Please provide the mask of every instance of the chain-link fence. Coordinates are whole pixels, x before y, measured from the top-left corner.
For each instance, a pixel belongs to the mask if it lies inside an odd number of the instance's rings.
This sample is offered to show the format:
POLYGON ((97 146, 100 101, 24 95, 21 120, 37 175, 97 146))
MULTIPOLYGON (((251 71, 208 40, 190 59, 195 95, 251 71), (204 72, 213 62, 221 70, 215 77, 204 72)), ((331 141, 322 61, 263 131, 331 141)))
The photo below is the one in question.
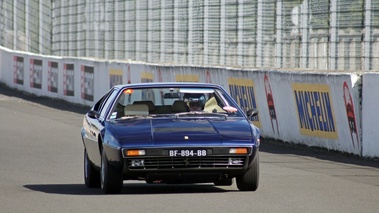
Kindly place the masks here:
POLYGON ((379 51, 377 51, 379 44, 379 0, 115 0, 78 0, 74 1, 56 0, 2 0, 0 4, 0 44, 8 48, 36 53, 78 57, 88 57, 123 60, 129 59, 157 63, 164 63, 250 67, 295 68, 306 68, 326 70, 379 70, 379 51))
POLYGON ((52 53, 51 38, 52 33, 51 2, 45 0, 43 4, 38 0, 16 1, 8 0, 1 0, 0 7, 0 45, 13 49, 37 53, 50 54, 52 53))

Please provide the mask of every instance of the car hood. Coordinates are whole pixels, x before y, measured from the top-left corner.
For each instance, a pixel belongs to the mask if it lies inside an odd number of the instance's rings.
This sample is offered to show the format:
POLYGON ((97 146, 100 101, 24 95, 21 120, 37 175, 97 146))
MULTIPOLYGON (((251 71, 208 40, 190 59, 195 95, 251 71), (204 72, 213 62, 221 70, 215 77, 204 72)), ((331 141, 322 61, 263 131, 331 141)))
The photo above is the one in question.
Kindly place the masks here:
POLYGON ((156 145, 163 146, 178 145, 182 144, 188 146, 188 145, 192 146, 208 144, 213 145, 218 144, 237 143, 252 143, 252 133, 250 124, 247 120, 238 118, 239 119, 201 119, 197 118, 191 119, 183 119, 169 118, 159 119, 155 118, 151 119, 148 118, 144 119, 133 119, 120 121, 110 124, 110 128, 113 135, 123 145, 129 146, 138 145, 147 145, 145 146, 156 145))

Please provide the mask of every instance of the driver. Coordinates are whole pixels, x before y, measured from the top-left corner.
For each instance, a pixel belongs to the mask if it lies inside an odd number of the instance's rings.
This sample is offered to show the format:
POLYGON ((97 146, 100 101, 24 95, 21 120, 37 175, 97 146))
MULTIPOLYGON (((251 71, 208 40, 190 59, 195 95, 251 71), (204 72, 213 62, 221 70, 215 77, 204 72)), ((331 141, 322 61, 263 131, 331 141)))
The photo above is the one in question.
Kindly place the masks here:
POLYGON ((203 107, 201 105, 199 101, 189 101, 189 111, 201 111, 203 107))
POLYGON ((203 110, 205 99, 205 98, 204 94, 198 94, 196 93, 192 94, 186 93, 184 96, 184 100, 187 104, 189 108, 189 111, 199 111, 203 110))

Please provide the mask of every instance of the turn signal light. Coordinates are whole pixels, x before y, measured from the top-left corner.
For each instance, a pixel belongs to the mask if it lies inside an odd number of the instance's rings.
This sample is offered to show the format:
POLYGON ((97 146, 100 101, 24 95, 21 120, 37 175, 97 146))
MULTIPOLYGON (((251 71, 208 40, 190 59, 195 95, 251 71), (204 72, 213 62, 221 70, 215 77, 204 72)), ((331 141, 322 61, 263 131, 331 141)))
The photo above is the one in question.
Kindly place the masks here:
POLYGON ((126 156, 138 156, 145 155, 145 150, 127 150, 126 152, 126 156))
POLYGON ((246 154, 248 153, 248 149, 246 148, 231 148, 229 152, 231 154, 246 154))

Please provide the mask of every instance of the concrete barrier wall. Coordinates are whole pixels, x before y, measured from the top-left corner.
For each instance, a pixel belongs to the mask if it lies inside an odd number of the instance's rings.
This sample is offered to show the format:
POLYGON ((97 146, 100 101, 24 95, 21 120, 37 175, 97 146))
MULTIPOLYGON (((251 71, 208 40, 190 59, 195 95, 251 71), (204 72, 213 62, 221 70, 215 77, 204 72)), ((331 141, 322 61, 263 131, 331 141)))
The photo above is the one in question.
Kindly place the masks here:
POLYGON ((0 81, 11 87, 38 95, 62 99, 70 102, 91 106, 114 85, 142 82, 203 82, 219 84, 226 88, 243 109, 255 108, 259 109, 259 116, 252 121, 261 129, 262 136, 290 142, 326 148, 368 157, 379 157, 379 146, 376 142, 377 134, 376 127, 378 102, 375 97, 379 80, 379 76, 375 73, 359 74, 348 72, 334 72, 295 70, 245 69, 222 67, 204 67, 167 65, 128 61, 105 61, 88 59, 44 56, 12 51, 1 47, 0 52, 0 81))
POLYGON ((379 97, 379 73, 367 73, 362 76, 363 87, 362 85, 362 122, 362 139, 362 155, 368 157, 379 157, 379 97))

